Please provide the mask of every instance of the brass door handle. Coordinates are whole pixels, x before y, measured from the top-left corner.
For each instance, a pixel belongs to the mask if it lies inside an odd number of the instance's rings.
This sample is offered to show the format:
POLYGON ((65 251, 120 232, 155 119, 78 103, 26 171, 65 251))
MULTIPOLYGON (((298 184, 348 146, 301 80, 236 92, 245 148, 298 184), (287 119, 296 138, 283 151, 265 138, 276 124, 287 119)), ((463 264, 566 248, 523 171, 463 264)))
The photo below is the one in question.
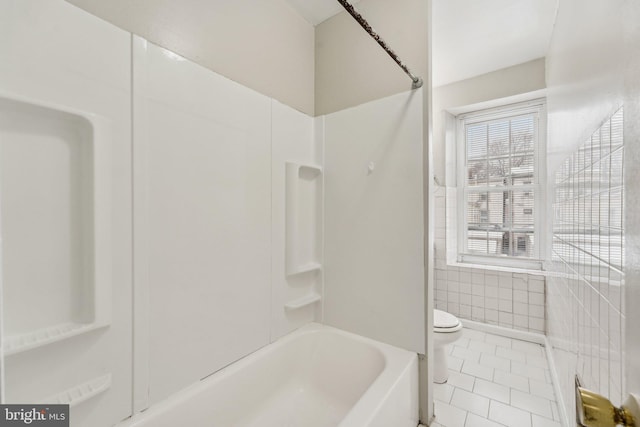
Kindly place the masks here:
POLYGON ((632 414, 623 406, 619 408, 613 405, 607 398, 581 387, 578 379, 576 375, 576 419, 579 426, 584 427, 615 427, 619 425, 626 426, 635 427, 636 423, 632 414))

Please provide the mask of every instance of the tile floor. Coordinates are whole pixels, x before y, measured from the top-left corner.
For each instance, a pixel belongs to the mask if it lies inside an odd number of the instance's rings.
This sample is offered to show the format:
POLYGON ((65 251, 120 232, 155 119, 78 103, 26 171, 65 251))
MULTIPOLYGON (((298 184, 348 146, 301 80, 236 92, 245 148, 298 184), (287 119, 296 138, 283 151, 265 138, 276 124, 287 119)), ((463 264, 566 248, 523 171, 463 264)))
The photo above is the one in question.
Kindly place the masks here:
POLYGON ((469 329, 465 329, 462 338, 450 346, 449 359, 450 378, 446 384, 435 384, 435 410, 436 418, 433 427, 561 427, 557 404, 546 357, 543 346, 536 344, 469 329))

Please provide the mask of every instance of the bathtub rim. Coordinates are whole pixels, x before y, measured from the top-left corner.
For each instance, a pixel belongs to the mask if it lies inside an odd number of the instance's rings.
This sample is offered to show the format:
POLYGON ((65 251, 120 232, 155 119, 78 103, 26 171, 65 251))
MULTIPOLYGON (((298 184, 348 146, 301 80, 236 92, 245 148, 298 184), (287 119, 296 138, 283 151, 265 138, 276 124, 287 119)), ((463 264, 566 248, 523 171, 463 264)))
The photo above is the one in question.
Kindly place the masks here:
POLYGON ((196 382, 176 392, 170 396, 119 422, 113 427, 135 427, 147 420, 160 416, 165 412, 178 407, 184 402, 204 392, 218 381, 232 375, 262 358, 278 350, 286 344, 303 336, 323 332, 335 333, 374 348, 380 352, 384 360, 384 367, 347 413, 336 427, 342 427, 353 426, 356 421, 363 426, 367 425, 373 420, 385 401, 393 391, 394 386, 400 382, 402 377, 408 374, 417 358, 416 353, 327 325, 311 322, 287 334, 218 370, 196 382))

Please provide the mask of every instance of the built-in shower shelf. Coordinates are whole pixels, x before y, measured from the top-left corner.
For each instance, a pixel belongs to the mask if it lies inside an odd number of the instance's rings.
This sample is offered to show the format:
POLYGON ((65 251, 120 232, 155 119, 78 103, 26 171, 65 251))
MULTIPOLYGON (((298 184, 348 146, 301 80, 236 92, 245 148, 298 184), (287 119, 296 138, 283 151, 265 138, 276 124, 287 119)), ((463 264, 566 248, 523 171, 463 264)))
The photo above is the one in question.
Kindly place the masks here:
POLYGON ((9 336, 4 340, 3 347, 3 352, 5 356, 14 354, 29 350, 78 335, 91 331, 98 328, 106 326, 105 324, 89 323, 65 323, 23 334, 9 336))
POLYGON ((42 403, 51 404, 67 404, 71 406, 77 405, 87 400, 104 392, 110 388, 112 383, 112 374, 108 374, 73 387, 48 398, 44 399, 42 403))
POLYGON ((291 162, 285 162, 285 179, 286 183, 285 194, 286 203, 285 210, 285 274, 289 276, 315 271, 321 269, 321 248, 322 224, 321 220, 322 210, 322 198, 323 192, 322 167, 314 165, 291 162))
POLYGON ((290 271, 288 273, 289 276, 294 275, 317 271, 319 271, 322 269, 322 265, 320 263, 314 262, 309 262, 309 263, 302 265, 301 265, 290 271))
POLYGON ((315 303, 321 300, 321 296, 315 292, 307 295, 301 298, 297 299, 285 304, 285 310, 294 310, 302 308, 315 303))

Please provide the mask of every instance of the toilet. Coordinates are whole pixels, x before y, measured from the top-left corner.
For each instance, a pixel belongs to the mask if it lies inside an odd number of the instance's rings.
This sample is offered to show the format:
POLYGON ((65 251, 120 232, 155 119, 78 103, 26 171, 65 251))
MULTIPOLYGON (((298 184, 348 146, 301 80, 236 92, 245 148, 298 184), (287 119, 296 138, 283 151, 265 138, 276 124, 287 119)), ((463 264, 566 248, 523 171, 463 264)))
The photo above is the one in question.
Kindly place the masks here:
POLYGON ((445 311, 434 309, 434 381, 439 384, 446 383, 449 375, 447 357, 447 346, 456 341, 462 336, 462 331, 463 325, 457 317, 445 311))

